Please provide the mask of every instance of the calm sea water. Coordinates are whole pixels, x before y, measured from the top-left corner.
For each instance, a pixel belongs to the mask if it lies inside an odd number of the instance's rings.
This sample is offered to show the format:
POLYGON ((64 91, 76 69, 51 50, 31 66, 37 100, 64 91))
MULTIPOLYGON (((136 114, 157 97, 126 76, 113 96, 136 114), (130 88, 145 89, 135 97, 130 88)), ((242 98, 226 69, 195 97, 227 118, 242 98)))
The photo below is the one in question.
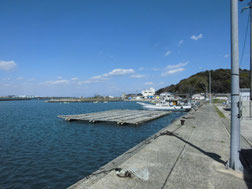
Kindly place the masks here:
POLYGON ((180 116, 183 113, 175 113, 153 121, 142 124, 138 127, 128 126, 119 126, 115 124, 107 123, 99 123, 93 124, 85 122, 67 122, 57 117, 57 115, 70 114, 76 114, 101 111, 113 109, 141 109, 141 106, 134 102, 111 102, 106 104, 102 103, 95 104, 91 103, 73 103, 69 104, 47 103, 37 100, 30 101, 18 101, 0 102, 0 188, 22 188, 26 189, 31 188, 65 188, 73 184, 82 178, 90 174, 129 149, 166 126, 174 119, 180 116))

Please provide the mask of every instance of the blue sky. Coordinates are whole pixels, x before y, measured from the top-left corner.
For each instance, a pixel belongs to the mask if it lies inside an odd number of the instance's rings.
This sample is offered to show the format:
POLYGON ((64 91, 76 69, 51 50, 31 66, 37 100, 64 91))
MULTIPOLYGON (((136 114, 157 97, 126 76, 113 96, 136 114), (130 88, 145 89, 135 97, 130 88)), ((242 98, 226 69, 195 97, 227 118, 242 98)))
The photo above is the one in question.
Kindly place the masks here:
MULTIPOLYGON (((135 93, 151 87, 158 89, 173 84, 198 72, 211 69, 230 68, 230 1, 206 0, 156 0, 113 0, 101 1, 63 0, 0 0, 0 95, 7 95, 12 94, 21 95, 26 94, 44 96, 92 96, 96 94, 120 96, 122 92, 129 93, 135 93)), ((242 50, 248 18, 248 11, 239 14, 239 30, 240 56, 242 50)), ((241 68, 249 69, 249 37, 248 35, 241 68)), ((240 9, 248 4, 248 0, 238 4, 240 9)))

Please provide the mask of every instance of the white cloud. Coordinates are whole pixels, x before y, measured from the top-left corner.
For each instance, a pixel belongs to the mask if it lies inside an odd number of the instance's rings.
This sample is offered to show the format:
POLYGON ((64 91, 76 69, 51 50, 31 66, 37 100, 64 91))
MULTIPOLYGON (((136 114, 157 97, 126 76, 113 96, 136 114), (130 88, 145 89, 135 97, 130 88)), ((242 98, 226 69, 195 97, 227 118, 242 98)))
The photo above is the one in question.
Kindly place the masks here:
POLYGON ((115 69, 113 70, 107 74, 102 75, 105 77, 115 76, 124 75, 125 75, 136 72, 132 69, 115 69))
POLYGON ((160 76, 164 76, 162 77, 169 75, 175 74, 176 73, 181 72, 185 70, 184 68, 177 68, 175 69, 169 70, 161 74, 163 75, 160 76))
POLYGON ((69 80, 65 80, 59 79, 60 80, 52 81, 47 81, 42 84, 53 85, 64 84, 68 84, 69 82, 69 80))
POLYGON ((184 40, 180 40, 178 43, 178 47, 182 47, 180 46, 183 44, 184 40))
MULTIPOLYGON (((79 81, 78 83, 79 85, 92 83, 92 80, 87 80, 83 81, 79 81)), ((94 81, 93 80, 93 82, 94 82, 94 81)))
POLYGON ((224 57, 225 58, 229 58, 231 56, 229 54, 225 54, 224 57))
POLYGON ((143 71, 144 69, 144 67, 140 67, 139 70, 139 71, 143 71))
POLYGON ((64 78, 61 76, 56 77, 59 79, 57 80, 62 80, 64 78))
POLYGON ((164 69, 172 69, 179 68, 185 66, 190 62, 188 61, 184 62, 181 62, 177 64, 173 65, 169 65, 164 69))
POLYGON ((169 65, 165 68, 163 73, 160 75, 163 77, 169 75, 175 74, 176 73, 181 72, 185 70, 184 66, 185 66, 190 62, 188 61, 184 62, 181 62, 177 64, 173 65, 169 65))
POLYGON ((151 82, 145 82, 144 85, 153 85, 153 82, 149 81, 151 82))
POLYGON ((0 61, 0 70, 2 70, 6 71, 11 70, 16 68, 16 63, 13 61, 0 61))
POLYGON ((146 76, 139 74, 134 74, 136 75, 131 75, 130 78, 144 78, 146 76))
POLYGON ((165 54, 164 56, 167 56, 171 54, 172 53, 169 49, 165 54))
POLYGON ((203 34, 199 34, 198 36, 194 35, 193 34, 190 38, 193 40, 197 40, 203 38, 203 34))
POLYGON ((121 76, 130 74, 135 72, 134 69, 115 69, 111 71, 111 72, 98 76, 91 77, 90 79, 83 81, 81 81, 77 84, 85 84, 97 82, 101 82, 107 80, 111 77, 116 76, 121 76))
POLYGON ((75 81, 79 79, 76 77, 74 77, 70 80, 75 81))

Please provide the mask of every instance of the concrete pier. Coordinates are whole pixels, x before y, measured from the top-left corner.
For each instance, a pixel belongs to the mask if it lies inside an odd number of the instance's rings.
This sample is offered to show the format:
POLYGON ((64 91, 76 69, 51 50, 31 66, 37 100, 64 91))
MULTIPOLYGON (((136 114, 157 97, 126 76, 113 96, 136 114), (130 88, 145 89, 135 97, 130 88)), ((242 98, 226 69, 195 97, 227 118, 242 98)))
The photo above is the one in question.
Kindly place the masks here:
POLYGON ((180 119, 186 120, 183 126, 179 120, 177 120, 167 127, 144 141, 104 166, 97 171, 86 177, 70 187, 71 189, 75 188, 79 189, 84 188, 99 189, 97 188, 107 189, 130 188, 144 188, 148 189, 159 188, 225 188, 251 188, 252 186, 250 175, 246 172, 236 172, 230 169, 226 168, 226 163, 229 158, 229 133, 222 120, 217 113, 213 105, 205 105, 196 111, 192 110, 187 115, 180 119), (116 173, 115 168, 132 171, 131 177, 119 177, 116 173), (137 177, 137 172, 145 174, 145 178, 137 177))

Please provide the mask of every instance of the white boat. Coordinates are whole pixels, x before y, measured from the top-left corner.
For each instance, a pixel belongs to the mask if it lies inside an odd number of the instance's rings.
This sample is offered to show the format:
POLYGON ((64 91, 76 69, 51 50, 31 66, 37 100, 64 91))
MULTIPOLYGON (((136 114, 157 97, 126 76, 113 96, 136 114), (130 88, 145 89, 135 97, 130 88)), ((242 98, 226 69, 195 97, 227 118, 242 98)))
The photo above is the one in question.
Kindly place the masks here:
POLYGON ((192 105, 171 105, 168 103, 159 103, 154 105, 150 104, 143 103, 139 102, 136 102, 139 104, 143 106, 143 108, 148 109, 161 110, 176 111, 190 111, 192 107, 190 106, 192 105))

